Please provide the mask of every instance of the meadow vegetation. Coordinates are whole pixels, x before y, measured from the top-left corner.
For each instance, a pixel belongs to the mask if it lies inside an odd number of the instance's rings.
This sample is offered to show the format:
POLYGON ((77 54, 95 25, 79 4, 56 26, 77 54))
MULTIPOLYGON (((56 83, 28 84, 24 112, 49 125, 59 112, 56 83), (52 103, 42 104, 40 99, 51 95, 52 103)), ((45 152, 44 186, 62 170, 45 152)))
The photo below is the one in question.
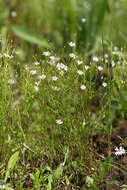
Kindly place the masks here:
POLYGON ((0 66, 0 189, 11 190, 35 189, 36 190, 85 190, 89 189, 94 190, 127 190, 127 184, 126 152, 127 146, 127 94, 126 90, 127 86, 127 51, 126 44, 127 4, 126 0, 115 1, 101 0, 49 0, 45 1, 41 0, 29 0, 25 1, 19 0, 0 0, 0 66))

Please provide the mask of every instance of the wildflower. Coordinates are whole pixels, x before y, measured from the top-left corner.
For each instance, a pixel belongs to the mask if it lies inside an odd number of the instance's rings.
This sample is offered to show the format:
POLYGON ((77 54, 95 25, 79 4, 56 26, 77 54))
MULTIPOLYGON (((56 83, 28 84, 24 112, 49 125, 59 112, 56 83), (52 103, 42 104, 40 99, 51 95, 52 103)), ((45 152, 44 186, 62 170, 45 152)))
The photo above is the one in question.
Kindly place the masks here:
POLYGON ((38 62, 33 63, 36 65, 37 65, 41 64, 38 62))
POLYGON ((117 148, 116 146, 115 150, 115 152, 116 150, 115 155, 120 155, 125 154, 125 149, 120 146, 120 148, 117 148))
POLYGON ((70 57, 75 59, 76 57, 77 56, 73 53, 70 53, 69 55, 70 57))
POLYGON ((63 70, 67 71, 67 66, 62 63, 58 63, 56 66, 57 69, 59 70, 63 70))
POLYGON ((85 64, 85 68, 87 71, 90 67, 86 65, 85 64))
POLYGON ((83 62, 79 60, 77 60, 77 64, 79 65, 83 64, 83 62))
POLYGON ((56 91, 59 91, 61 89, 56 86, 52 86, 52 89, 56 91))
POLYGON ((116 45, 114 48, 114 51, 118 51, 118 47, 116 45))
POLYGON ((55 60, 55 57, 54 56, 50 56, 51 61, 52 60, 55 60))
POLYGON ((85 126, 86 125, 85 118, 83 121, 83 126, 85 126))
POLYGON ((46 78, 46 75, 43 74, 37 77, 41 80, 42 80, 46 78))
POLYGON ((56 123, 59 125, 63 124, 63 121, 61 119, 57 119, 59 120, 56 120, 56 123))
POLYGON ((50 52, 48 50, 47 52, 43 52, 43 55, 46 56, 50 56, 50 52))
POLYGON ((105 83, 104 81, 102 84, 103 87, 106 87, 107 85, 106 81, 105 83))
POLYGON ((4 184, 2 185, 0 185, 0 189, 5 189, 6 187, 4 184))
POLYGON ((56 81, 58 78, 59 77, 53 76, 52 79, 54 81, 56 81))
POLYGON ((14 84, 15 83, 14 79, 9 79, 8 82, 10 84, 14 84))
POLYGON ((35 91, 39 91, 39 87, 35 85, 34 87, 35 91))
POLYGON ((85 90, 86 88, 86 86, 85 85, 81 85, 80 88, 81 90, 85 90))
POLYGON ((83 75, 84 74, 83 71, 79 70, 76 72, 80 75, 83 75))
POLYGON ((103 67, 99 66, 98 65, 98 70, 101 71, 103 70, 103 67))
POLYGON ((38 72, 35 70, 31 70, 30 73, 32 75, 34 75, 38 72))
POLYGON ((34 83, 36 84, 34 85, 39 86, 40 82, 40 81, 34 83))
POLYGON ((18 14, 14 11, 12 11, 11 14, 12 17, 16 17, 17 15, 18 14))
POLYGON ((56 61, 54 60, 50 60, 49 63, 52 67, 53 66, 56 64, 56 61))
POLYGON ((94 56, 93 59, 94 62, 98 62, 99 60, 99 58, 94 56))
POLYGON ((87 19, 83 18, 80 20, 84 23, 87 21, 85 20, 87 19))
POLYGON ((115 62, 113 60, 111 63, 112 67, 116 66, 115 65, 115 62))
POLYGON ((13 56, 6 53, 4 53, 4 57, 12 59, 10 58, 13 58, 13 56))
POLYGON ((69 45, 72 47, 76 46, 75 45, 75 43, 71 42, 69 42, 69 45))

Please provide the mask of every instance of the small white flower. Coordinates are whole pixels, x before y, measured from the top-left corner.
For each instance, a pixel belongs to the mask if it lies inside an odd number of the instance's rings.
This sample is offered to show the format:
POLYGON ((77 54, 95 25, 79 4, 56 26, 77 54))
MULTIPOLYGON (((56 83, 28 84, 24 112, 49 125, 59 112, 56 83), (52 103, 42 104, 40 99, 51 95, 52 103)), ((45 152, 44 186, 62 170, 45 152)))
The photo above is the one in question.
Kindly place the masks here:
POLYGON ((69 55, 70 57, 75 59, 76 57, 77 56, 73 53, 70 53, 69 55))
POLYGON ((77 64, 79 65, 83 64, 83 61, 77 60, 77 64))
POLYGON ((64 75, 64 71, 60 71, 60 75, 63 76, 64 75))
POLYGON ((37 65, 41 64, 38 62, 33 63, 36 65, 37 65))
POLYGON ((76 72, 80 75, 83 75, 85 73, 83 71, 79 70, 76 72))
POLYGON ((58 78, 59 77, 53 76, 52 79, 54 81, 56 81, 58 78))
POLYGON ((83 121, 83 126, 85 126, 86 125, 85 118, 83 121))
POLYGON ((111 63, 112 67, 116 66, 115 65, 115 62, 113 60, 111 63))
POLYGON ((84 23, 87 21, 85 20, 87 19, 83 18, 80 20, 84 23))
POLYGON ((15 83, 14 79, 9 79, 8 82, 10 84, 14 84, 15 83))
POLYGON ((18 14, 14 11, 12 11, 11 14, 12 17, 16 17, 17 15, 18 14))
POLYGON ((105 83, 104 81, 102 84, 103 87, 106 87, 107 85, 106 81, 105 83))
POLYGON ((43 55, 46 56, 50 56, 50 52, 48 50, 47 52, 43 52, 43 55))
POLYGON ((13 56, 6 53, 4 53, 4 57, 9 58, 9 59, 13 58, 13 56))
POLYGON ((67 69, 67 66, 62 63, 58 63, 56 66, 57 69, 59 70, 63 70, 67 71, 68 67, 67 69))
POLYGON ((2 185, 0 185, 0 189, 5 189, 6 187, 4 184, 2 185))
POLYGON ((52 86, 52 89, 56 91, 59 91, 61 89, 56 86, 52 86))
POLYGON ((42 80, 46 78, 46 75, 43 74, 37 77, 41 80, 42 80))
POLYGON ((117 148, 116 146, 115 150, 115 152, 116 150, 115 155, 120 155, 125 154, 126 150, 125 152, 125 149, 120 146, 120 148, 117 148))
POLYGON ((35 70, 31 70, 30 73, 32 75, 34 75, 38 72, 35 70))
POLYGON ((51 66, 55 66, 56 62, 55 60, 50 60, 49 63, 51 66))
POLYGON ((39 91, 39 87, 35 85, 34 88, 36 92, 39 91))
POLYGON ((39 86, 40 82, 40 81, 34 83, 36 84, 34 85, 39 86))
POLYGON ((95 56, 94 55, 93 60, 94 62, 98 62, 99 60, 99 58, 95 56))
POLYGON ((75 45, 75 43, 71 42, 69 42, 69 45, 72 47, 76 46, 75 45))
POLYGON ((102 66, 98 66, 98 70, 101 71, 103 70, 103 67, 102 66))
POLYGON ((118 47, 116 45, 114 48, 114 51, 118 51, 118 47))
POLYGON ((88 70, 90 67, 87 65, 85 65, 85 69, 88 70))
POLYGON ((85 90, 86 88, 86 86, 85 85, 81 85, 80 88, 81 90, 85 90))
POLYGON ((60 125, 64 123, 63 122, 61 119, 57 119, 56 122, 59 126, 60 125))
POLYGON ((51 61, 52 60, 55 60, 55 56, 50 56, 51 61))

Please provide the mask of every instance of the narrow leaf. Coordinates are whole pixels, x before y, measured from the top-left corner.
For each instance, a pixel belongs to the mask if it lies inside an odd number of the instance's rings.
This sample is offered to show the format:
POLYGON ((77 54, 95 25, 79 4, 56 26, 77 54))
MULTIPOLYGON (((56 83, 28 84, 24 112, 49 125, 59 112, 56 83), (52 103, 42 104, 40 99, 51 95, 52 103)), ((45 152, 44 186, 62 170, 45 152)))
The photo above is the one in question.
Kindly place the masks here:
POLYGON ((16 35, 22 39, 31 43, 37 44, 37 45, 45 47, 49 47, 49 43, 46 41, 47 40, 43 38, 34 33, 26 28, 21 26, 15 25, 13 27, 12 25, 12 30, 14 33, 16 35))

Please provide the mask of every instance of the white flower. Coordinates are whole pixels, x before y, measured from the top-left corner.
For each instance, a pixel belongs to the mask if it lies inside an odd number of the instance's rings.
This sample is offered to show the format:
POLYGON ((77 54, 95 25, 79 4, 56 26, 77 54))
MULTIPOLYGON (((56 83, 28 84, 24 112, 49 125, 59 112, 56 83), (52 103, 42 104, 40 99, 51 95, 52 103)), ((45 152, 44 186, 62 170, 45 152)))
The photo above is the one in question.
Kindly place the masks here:
POLYGON ((69 55, 70 57, 75 59, 76 57, 77 56, 73 53, 70 53, 69 55))
POLYGON ((103 67, 99 66, 98 65, 98 70, 101 71, 103 70, 103 67))
POLYGON ((43 55, 46 56, 50 56, 50 52, 48 50, 47 52, 43 52, 43 55))
POLYGON ((51 61, 52 60, 55 60, 55 57, 54 56, 50 56, 51 61))
POLYGON ((56 62, 55 60, 50 60, 49 63, 51 66, 55 66, 56 62))
POLYGON ((118 51, 118 47, 116 45, 114 48, 114 51, 118 51))
POLYGON ((34 83, 36 84, 34 85, 39 86, 40 82, 40 81, 34 83))
POLYGON ((6 187, 4 184, 2 185, 0 185, 0 189, 5 189, 6 187))
POLYGON ((94 56, 93 59, 94 62, 98 62, 99 60, 99 58, 94 56))
POLYGON ((80 75, 83 75, 84 74, 83 71, 79 70, 76 72, 80 75))
POLYGON ((86 125, 85 118, 83 121, 83 126, 85 126, 86 125))
POLYGON ((39 91, 39 87, 35 85, 34 87, 35 91, 39 91))
POLYGON ((31 70, 30 73, 32 75, 34 75, 38 72, 35 70, 31 70))
POLYGON ((11 14, 12 17, 16 17, 17 15, 18 14, 14 11, 12 11, 11 14))
POLYGON ((10 58, 13 58, 13 56, 6 53, 4 53, 4 57, 12 59, 10 58))
POLYGON ((56 86, 52 86, 52 89, 56 91, 59 91, 61 89, 56 86))
POLYGON ((107 85, 106 81, 105 83, 104 81, 102 84, 103 87, 106 87, 107 85))
POLYGON ((85 69, 88 70, 90 67, 87 65, 85 65, 85 69))
POLYGON ((85 20, 87 19, 83 18, 80 20, 84 23, 87 21, 85 20))
POLYGON ((46 75, 43 74, 37 77, 41 80, 42 80, 46 78, 46 75))
POLYGON ((125 149, 120 146, 119 150, 116 146, 115 150, 115 152, 116 150, 115 155, 120 155, 125 154, 125 149))
POLYGON ((85 90, 86 88, 86 86, 85 85, 81 85, 80 88, 81 90, 85 90))
POLYGON ((77 64, 79 65, 83 64, 83 61, 77 60, 77 64))
POLYGON ((53 76, 52 79, 54 81, 56 81, 58 78, 59 77, 53 76))
POLYGON ((115 62, 113 60, 111 63, 112 67, 116 66, 115 65, 115 62))
POLYGON ((67 66, 62 63, 58 63, 56 66, 57 69, 59 70, 63 70, 67 71, 67 66))
POLYGON ((64 123, 63 122, 61 119, 57 119, 56 122, 59 126, 60 125, 64 123))
POLYGON ((33 63, 36 65, 37 65, 41 64, 38 62, 33 63))
POLYGON ((15 83, 14 79, 9 79, 8 82, 10 84, 14 84, 15 83))
POLYGON ((75 43, 71 42, 69 42, 69 45, 72 47, 76 46, 75 45, 75 43))

